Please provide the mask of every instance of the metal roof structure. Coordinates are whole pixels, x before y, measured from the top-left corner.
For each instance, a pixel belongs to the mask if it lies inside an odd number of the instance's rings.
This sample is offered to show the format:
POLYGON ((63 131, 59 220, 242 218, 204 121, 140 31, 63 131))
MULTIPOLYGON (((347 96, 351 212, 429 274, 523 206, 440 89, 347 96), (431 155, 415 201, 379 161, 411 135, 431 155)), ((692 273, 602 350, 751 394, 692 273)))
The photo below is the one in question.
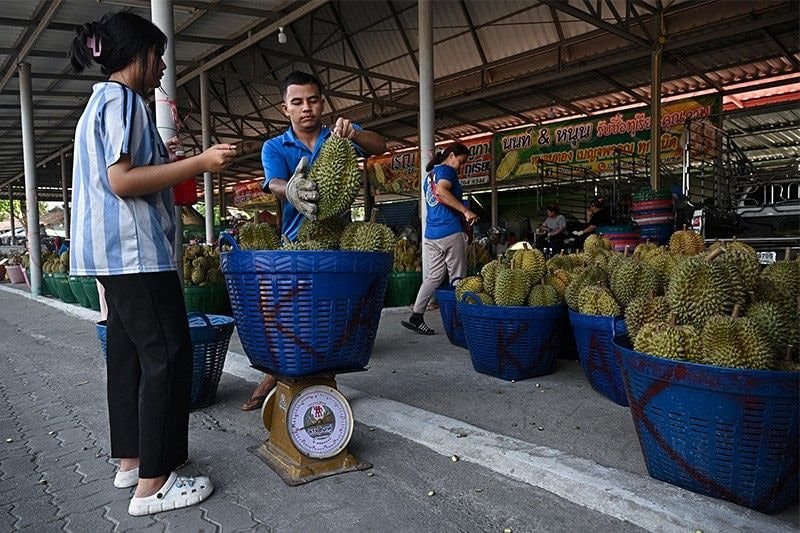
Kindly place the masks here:
MULTIPOLYGON (((799 0, 433 0, 434 40, 434 81, 437 141, 572 116, 583 116, 650 102, 651 54, 661 26, 665 31, 661 98, 681 97, 704 91, 723 95, 726 108, 733 109, 727 130, 743 139, 743 148, 757 160, 796 164, 800 154, 800 112, 800 42, 798 38, 799 0), (775 111, 755 112, 750 107, 761 102, 782 102, 775 111)), ((181 134, 190 153, 201 148, 199 73, 206 71, 210 82, 212 142, 262 141, 282 131, 288 124, 280 109, 279 81, 292 69, 314 72, 325 84, 330 117, 345 116, 387 137, 390 150, 417 145, 418 101, 416 0, 174 0, 176 65, 178 85, 177 105, 185 126, 181 134), (278 28, 285 28, 286 44, 277 42, 278 28)), ((17 64, 31 64, 37 170, 40 200, 61 199, 60 153, 69 155, 74 129, 94 82, 104 79, 97 71, 74 75, 65 56, 76 26, 112 10, 125 9, 150 18, 149 0, 2 0, 0 12, 0 195, 24 198, 24 186, 17 64)), ((257 149, 228 169, 223 177, 226 183, 263 176, 257 149)))

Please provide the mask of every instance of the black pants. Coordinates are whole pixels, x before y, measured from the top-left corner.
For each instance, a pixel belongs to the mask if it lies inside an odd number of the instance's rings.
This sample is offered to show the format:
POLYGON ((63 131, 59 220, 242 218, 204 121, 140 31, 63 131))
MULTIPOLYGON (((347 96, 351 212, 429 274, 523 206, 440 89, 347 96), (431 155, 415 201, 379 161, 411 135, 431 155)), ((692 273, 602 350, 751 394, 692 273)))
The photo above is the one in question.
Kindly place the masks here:
POLYGON ((182 288, 177 271, 97 277, 104 288, 108 308, 107 331, 107 388, 112 456, 116 458, 140 458, 139 476, 143 478, 154 478, 168 474, 188 459, 188 422, 192 364, 192 348, 182 288))

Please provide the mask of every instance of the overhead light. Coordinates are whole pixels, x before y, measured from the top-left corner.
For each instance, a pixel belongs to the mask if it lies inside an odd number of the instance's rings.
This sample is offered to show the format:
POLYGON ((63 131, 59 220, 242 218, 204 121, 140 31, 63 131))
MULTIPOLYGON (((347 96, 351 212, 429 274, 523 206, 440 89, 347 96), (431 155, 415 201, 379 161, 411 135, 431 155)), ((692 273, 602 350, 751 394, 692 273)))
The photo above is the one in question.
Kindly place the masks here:
POLYGON ((285 33, 284 32, 284 27, 279 27, 278 40, 279 44, 283 45, 287 43, 287 37, 285 33))

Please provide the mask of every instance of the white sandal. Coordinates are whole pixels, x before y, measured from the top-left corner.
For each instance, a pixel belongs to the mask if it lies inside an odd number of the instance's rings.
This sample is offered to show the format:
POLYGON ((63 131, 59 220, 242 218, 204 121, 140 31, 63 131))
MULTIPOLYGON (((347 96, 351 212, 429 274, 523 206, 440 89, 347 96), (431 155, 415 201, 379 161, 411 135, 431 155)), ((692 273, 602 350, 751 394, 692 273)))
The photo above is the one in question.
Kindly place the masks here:
POLYGON ((131 470, 125 471, 118 471, 115 476, 114 481, 114 486, 117 488, 128 488, 133 487, 137 485, 139 480, 139 467, 131 470))
POLYGON ((206 499, 213 492, 214 488, 209 478, 205 476, 190 477, 178 476, 176 472, 172 472, 163 486, 153 495, 146 497, 133 497, 129 505, 128 514, 135 516, 140 516, 187 507, 198 503, 206 499))

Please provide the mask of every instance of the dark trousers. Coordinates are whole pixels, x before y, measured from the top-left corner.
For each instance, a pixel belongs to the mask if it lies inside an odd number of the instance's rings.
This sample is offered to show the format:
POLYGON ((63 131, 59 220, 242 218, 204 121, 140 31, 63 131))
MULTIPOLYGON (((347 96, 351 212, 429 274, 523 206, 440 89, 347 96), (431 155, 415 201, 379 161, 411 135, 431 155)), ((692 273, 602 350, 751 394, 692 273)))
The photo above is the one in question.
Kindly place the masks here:
POLYGON ((99 276, 98 280, 103 285, 108 306, 107 331, 107 388, 112 456, 116 458, 140 458, 139 476, 143 478, 154 478, 168 474, 188 459, 188 424, 192 363, 192 348, 183 294, 177 272, 166 272, 108 276, 99 276))

